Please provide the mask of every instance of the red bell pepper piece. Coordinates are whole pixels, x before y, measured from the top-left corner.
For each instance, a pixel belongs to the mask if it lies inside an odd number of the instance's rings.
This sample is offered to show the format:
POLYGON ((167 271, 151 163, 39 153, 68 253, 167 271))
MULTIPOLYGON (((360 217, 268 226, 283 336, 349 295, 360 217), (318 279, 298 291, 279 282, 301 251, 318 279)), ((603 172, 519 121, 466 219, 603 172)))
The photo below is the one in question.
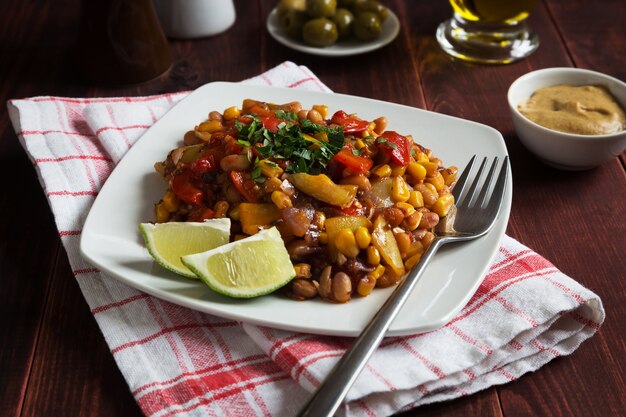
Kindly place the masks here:
POLYGON ((364 208, 361 204, 357 204, 356 202, 351 205, 351 206, 344 208, 338 208, 344 215, 351 216, 359 216, 364 215, 365 211, 365 206, 364 208))
POLYGON ((232 183, 240 194, 249 202, 253 203, 257 203, 259 201, 260 197, 258 190, 254 181, 249 178, 245 178, 241 172, 237 171, 230 171, 229 175, 232 183))
POLYGON ((192 173, 189 171, 184 171, 183 173, 173 176, 171 182, 172 190, 179 199, 189 204, 196 205, 201 205, 203 198, 203 193, 201 189, 193 185, 192 180, 192 173))
POLYGON ((265 128, 271 132, 274 133, 278 132, 278 126, 285 121, 276 117, 272 116, 267 116, 269 117, 264 117, 260 118, 264 128, 265 128))
POLYGON ((213 154, 209 154, 203 156, 194 162, 189 166, 189 170, 195 174, 198 177, 205 173, 215 171, 217 167, 213 154))
POLYGON ((334 156, 334 160, 344 165, 353 175, 357 175, 367 173, 372 168, 373 164, 372 159, 358 155, 355 155, 351 147, 345 147, 334 156))
POLYGON ((331 119, 331 123, 334 124, 339 125, 343 127, 343 132, 347 134, 352 134, 362 132, 366 130, 369 126, 370 122, 361 119, 353 115, 349 115, 343 111, 339 110, 333 115, 331 119))
POLYGON ((377 142, 379 150, 390 156, 392 161, 396 164, 402 166, 407 166, 410 161, 411 144, 408 138, 393 131, 385 131, 377 138, 377 142))
POLYGON ((212 210, 204 206, 199 206, 192 209, 187 218, 187 221, 196 222, 202 222, 202 221, 215 218, 215 212, 212 210))

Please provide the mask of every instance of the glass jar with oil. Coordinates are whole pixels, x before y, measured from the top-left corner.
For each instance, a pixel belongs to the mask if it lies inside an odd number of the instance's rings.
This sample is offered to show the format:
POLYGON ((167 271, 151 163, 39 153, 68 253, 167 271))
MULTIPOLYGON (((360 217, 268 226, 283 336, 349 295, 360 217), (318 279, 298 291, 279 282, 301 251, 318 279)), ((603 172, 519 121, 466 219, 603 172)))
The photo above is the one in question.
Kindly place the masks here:
POLYGON ((436 36, 439 43, 445 52, 454 57, 462 60, 479 63, 502 64, 510 63, 523 58, 535 51, 539 44, 539 40, 537 36, 527 25, 526 21, 537 0, 449 0, 453 10, 453 17, 439 25, 436 36))

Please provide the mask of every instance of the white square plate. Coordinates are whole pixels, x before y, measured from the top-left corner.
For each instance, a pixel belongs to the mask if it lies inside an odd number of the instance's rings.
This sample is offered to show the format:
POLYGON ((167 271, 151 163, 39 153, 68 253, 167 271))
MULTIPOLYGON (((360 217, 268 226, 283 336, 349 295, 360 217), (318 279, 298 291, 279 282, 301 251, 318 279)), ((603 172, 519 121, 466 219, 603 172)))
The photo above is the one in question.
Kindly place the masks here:
MULTIPOLYGON (((329 335, 356 336, 394 288, 377 289, 367 298, 356 297, 347 304, 333 304, 317 300, 301 302, 290 300, 278 293, 247 300, 233 299, 214 293, 201 282, 180 277, 156 265, 146 250, 137 224, 154 220, 153 205, 164 195, 165 183, 152 167, 156 161, 162 161, 170 150, 180 145, 185 132, 205 119, 210 110, 221 111, 248 98, 277 103, 300 101, 306 109, 315 104, 328 104, 331 113, 341 109, 369 120, 386 115, 389 129, 412 135, 417 142, 428 148, 448 166, 455 165, 462 169, 472 155, 503 158, 508 153, 500 132, 485 125, 410 107, 353 96, 220 82, 203 85, 176 105, 147 131, 128 152, 105 183, 94 203, 84 225, 80 246, 82 255, 91 263, 114 278, 154 296, 177 304, 225 318, 281 329, 329 335)), ((432 330, 445 324, 457 314, 476 291, 498 249, 508 221, 512 196, 512 182, 510 177, 500 216, 494 227, 487 235, 472 242, 444 247, 431 262, 409 300, 392 325, 388 336, 406 335, 432 330)))

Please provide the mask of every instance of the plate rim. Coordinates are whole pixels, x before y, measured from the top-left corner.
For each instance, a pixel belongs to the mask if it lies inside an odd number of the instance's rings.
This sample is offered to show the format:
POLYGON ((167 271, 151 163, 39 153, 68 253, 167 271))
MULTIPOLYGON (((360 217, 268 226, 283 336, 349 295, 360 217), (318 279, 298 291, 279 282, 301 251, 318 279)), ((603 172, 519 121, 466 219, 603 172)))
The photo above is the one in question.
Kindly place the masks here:
MULTIPOLYGON (((115 186, 115 182, 109 180, 118 172, 122 172, 118 168, 125 165, 123 157, 101 188, 86 217, 83 226, 79 246, 80 253, 85 260, 101 269, 105 274, 110 275, 132 287, 158 298, 189 308, 224 318, 242 321, 247 323, 284 330, 334 336, 357 336, 360 330, 321 329, 304 326, 294 326, 283 324, 269 323, 265 320, 238 313, 237 311, 226 314, 222 311, 216 311, 210 308, 202 308, 208 301, 197 299, 192 299, 181 302, 181 297, 136 281, 112 269, 91 252, 88 246, 91 233, 89 229, 102 198, 108 194, 107 188, 115 186)), ((140 137, 129 151, 130 152, 141 142, 150 138, 149 131, 158 130, 161 124, 168 122, 167 115, 187 101, 191 101, 190 97, 201 94, 208 89, 224 87, 249 88, 264 90, 280 90, 293 96, 299 94, 321 96, 337 96, 341 99, 355 99, 401 107, 410 110, 457 120, 468 124, 475 125, 492 132, 496 136, 504 154, 508 156, 508 150, 502 134, 497 130, 489 126, 473 121, 401 104, 353 95, 303 90, 283 87, 272 87, 257 85, 244 85, 237 83, 219 81, 205 84, 195 90, 177 103, 140 137)), ((426 332, 443 326, 459 312, 474 294, 484 277, 498 251, 497 246, 490 255, 481 277, 476 279, 471 289, 458 304, 459 305, 437 320, 431 320, 428 325, 414 326, 408 329, 391 329, 386 336, 399 336, 426 332)), ((508 176, 507 191, 502 213, 497 225, 486 236, 490 236, 498 230, 498 242, 505 233, 510 215, 512 199, 512 175, 508 176)))
POLYGON ((343 47, 337 44, 327 47, 319 47, 309 46, 303 43, 293 40, 282 34, 278 26, 277 19, 277 10, 275 7, 269 14, 266 20, 266 28, 271 37, 282 45, 294 50, 305 53, 319 56, 332 57, 344 57, 358 55, 368 53, 385 47, 396 39, 400 31, 400 21, 396 14, 388 7, 388 17, 383 23, 383 27, 388 27, 389 33, 382 33, 380 38, 372 42, 353 47, 343 47))

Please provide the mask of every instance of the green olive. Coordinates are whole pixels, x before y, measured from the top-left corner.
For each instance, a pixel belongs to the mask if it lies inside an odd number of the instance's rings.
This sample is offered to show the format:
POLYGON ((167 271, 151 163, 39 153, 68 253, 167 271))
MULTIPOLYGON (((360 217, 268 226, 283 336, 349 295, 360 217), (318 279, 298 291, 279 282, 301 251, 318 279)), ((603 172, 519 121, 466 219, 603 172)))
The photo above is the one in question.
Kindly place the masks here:
POLYGON ((316 18, 306 22, 302 30, 302 37, 306 43, 313 46, 322 47, 330 46, 336 42, 338 38, 338 32, 337 27, 334 22, 326 18, 316 18))
POLYGON ((333 20, 337 27, 339 38, 342 39, 348 38, 351 34, 352 30, 352 25, 354 20, 354 16, 348 9, 342 8, 338 8, 333 16, 333 20))
POLYGON ((306 9, 307 13, 310 17, 315 18, 324 17, 329 18, 333 16, 335 12, 337 5, 337 0, 306 0, 306 9))
POLYGON ((360 1, 365 1, 363 0, 337 0, 338 2, 338 7, 351 7, 355 4, 360 1))
POLYGON ((277 14, 279 18, 285 15, 289 10, 293 10, 304 11, 306 10, 306 5, 305 0, 280 0, 276 6, 277 14))
POLYGON ((290 9, 284 13, 281 17, 279 17, 281 25, 284 31, 289 37, 297 39, 301 37, 302 29, 305 24, 307 20, 306 12, 299 10, 294 9, 290 9))
POLYGON ((353 32, 356 38, 362 41, 371 41, 377 38, 381 32, 381 21, 377 14, 370 12, 363 12, 356 15, 353 25, 353 32))
POLYGON ((389 11, 385 6, 378 1, 374 0, 366 0, 364 1, 359 1, 354 5, 352 10, 355 15, 364 12, 371 12, 377 14, 381 22, 385 21, 388 16, 389 11))

